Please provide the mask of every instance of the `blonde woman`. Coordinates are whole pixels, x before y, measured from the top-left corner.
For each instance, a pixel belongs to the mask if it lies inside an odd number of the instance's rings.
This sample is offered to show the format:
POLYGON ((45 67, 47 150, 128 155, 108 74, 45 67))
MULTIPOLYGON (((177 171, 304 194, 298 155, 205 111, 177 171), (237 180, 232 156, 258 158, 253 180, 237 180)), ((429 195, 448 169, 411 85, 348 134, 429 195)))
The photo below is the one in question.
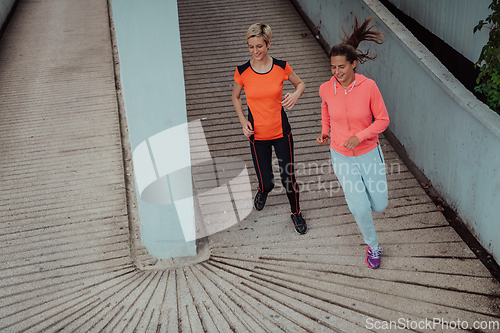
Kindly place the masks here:
POLYGON ((272 167, 272 150, 273 146, 279 163, 281 180, 286 192, 291 208, 291 218, 296 232, 304 235, 307 231, 307 225, 301 213, 299 203, 299 190, 294 173, 293 139, 290 125, 284 109, 292 109, 305 89, 305 84, 293 71, 288 62, 272 58, 268 53, 271 43, 272 34, 271 29, 267 24, 255 23, 248 28, 246 36, 248 47, 252 58, 244 64, 236 68, 234 75, 234 83, 232 97, 233 104, 242 126, 243 134, 249 138, 253 162, 258 179, 259 187, 254 199, 254 208, 259 211, 263 209, 269 192, 274 188, 274 179, 272 167), (283 94, 283 83, 286 79, 296 87, 294 92, 283 94), (244 116, 241 98, 241 93, 244 88, 248 110, 248 119, 244 116))

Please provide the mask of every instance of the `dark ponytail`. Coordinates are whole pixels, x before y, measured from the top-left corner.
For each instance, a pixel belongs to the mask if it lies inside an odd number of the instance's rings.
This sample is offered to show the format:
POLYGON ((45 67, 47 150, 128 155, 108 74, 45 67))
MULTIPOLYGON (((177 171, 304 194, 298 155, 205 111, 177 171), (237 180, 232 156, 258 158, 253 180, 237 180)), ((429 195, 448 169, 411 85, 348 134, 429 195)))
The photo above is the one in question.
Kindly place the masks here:
POLYGON ((360 27, 356 15, 352 34, 348 35, 342 27, 342 30, 345 36, 341 39, 343 43, 333 46, 329 55, 330 57, 337 56, 345 56, 347 61, 351 63, 355 60, 362 64, 367 60, 371 60, 375 59, 377 55, 369 56, 369 49, 365 54, 358 49, 359 44, 363 41, 371 41, 382 45, 384 35, 383 33, 372 29, 377 25, 370 25, 370 23, 373 19, 373 17, 367 18, 360 27))

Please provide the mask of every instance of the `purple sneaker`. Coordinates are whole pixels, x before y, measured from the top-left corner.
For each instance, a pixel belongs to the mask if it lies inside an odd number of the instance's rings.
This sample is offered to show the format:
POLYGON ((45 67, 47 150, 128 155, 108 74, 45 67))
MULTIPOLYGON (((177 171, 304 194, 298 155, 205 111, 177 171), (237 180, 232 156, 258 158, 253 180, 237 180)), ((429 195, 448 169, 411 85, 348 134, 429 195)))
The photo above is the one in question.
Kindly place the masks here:
POLYGON ((371 268, 376 269, 380 266, 380 255, 383 250, 382 247, 378 246, 377 248, 373 249, 372 248, 368 246, 366 252, 367 256, 366 257, 366 261, 367 265, 371 268))

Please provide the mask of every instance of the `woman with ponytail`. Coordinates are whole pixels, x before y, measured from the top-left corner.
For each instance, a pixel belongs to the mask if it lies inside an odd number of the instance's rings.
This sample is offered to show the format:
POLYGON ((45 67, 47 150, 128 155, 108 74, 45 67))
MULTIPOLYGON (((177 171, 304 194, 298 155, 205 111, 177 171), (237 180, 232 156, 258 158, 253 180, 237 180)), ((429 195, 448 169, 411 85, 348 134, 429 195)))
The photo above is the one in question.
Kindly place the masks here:
POLYGON ((353 32, 349 35, 344 32, 343 42, 332 47, 330 57, 332 76, 331 80, 321 85, 319 91, 322 102, 322 132, 316 140, 321 145, 327 145, 330 138, 331 158, 334 171, 343 189, 348 206, 368 246, 366 252, 366 263, 371 268, 378 268, 380 264, 380 255, 382 251, 375 230, 372 211, 381 212, 387 207, 388 199, 384 159, 377 136, 386 129, 390 122, 385 105, 379 90, 374 81, 356 72, 356 67, 368 60, 372 60, 376 57, 360 51, 357 46, 363 41, 370 41, 379 44, 383 43, 383 33, 374 30, 375 25, 370 25, 372 18, 368 18, 359 26, 356 16, 353 32))

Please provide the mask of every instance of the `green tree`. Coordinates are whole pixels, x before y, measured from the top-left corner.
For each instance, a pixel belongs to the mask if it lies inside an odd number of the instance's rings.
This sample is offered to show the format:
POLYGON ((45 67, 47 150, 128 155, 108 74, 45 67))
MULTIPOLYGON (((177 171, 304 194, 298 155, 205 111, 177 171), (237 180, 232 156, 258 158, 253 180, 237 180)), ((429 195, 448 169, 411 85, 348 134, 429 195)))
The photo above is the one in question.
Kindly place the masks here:
POLYGON ((476 81, 477 85, 475 90, 485 95, 485 103, 493 110, 500 114, 500 0, 493 0, 489 7, 494 12, 488 16, 485 20, 480 20, 476 27, 474 29, 474 33, 486 26, 490 29, 488 42, 483 48, 479 58, 475 65, 475 66, 480 68, 480 73, 476 81))

